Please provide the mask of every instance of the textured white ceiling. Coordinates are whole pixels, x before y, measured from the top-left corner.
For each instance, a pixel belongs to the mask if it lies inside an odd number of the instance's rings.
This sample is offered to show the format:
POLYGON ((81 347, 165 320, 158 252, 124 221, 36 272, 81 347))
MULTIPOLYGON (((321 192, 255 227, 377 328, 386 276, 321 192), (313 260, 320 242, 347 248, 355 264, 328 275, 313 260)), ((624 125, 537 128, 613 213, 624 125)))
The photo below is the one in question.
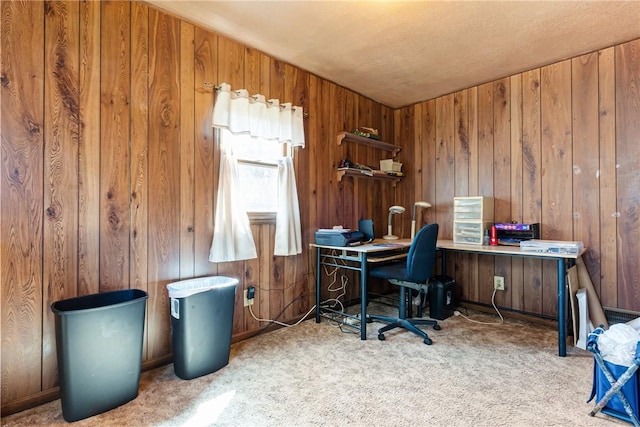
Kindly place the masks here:
POLYGON ((148 0, 147 2, 198 25, 212 30, 394 108, 426 100, 461 89, 634 39, 640 38, 640 1, 304 1, 187 1, 148 0))

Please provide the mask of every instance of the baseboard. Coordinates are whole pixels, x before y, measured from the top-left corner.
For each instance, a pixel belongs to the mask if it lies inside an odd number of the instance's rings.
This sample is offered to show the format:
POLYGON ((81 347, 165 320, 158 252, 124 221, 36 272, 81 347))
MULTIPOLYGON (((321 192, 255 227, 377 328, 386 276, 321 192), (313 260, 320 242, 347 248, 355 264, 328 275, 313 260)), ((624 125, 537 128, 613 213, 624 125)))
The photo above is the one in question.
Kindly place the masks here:
POLYGON ((50 402, 59 398, 59 386, 51 389, 34 394, 8 403, 0 408, 0 416, 4 417, 22 411, 50 402))
POLYGON ((145 371, 153 369, 172 363, 172 354, 168 354, 154 359, 143 361, 141 365, 141 371, 145 371))

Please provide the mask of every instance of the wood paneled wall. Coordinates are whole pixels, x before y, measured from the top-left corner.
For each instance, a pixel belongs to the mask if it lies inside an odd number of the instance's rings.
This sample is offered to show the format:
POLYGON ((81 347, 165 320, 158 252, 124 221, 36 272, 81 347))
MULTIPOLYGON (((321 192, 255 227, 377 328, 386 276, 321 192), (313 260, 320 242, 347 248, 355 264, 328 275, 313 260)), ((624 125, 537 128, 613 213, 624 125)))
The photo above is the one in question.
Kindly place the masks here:
POLYGON ((210 275, 229 275, 240 279, 233 323, 234 340, 262 331, 268 324, 256 321, 242 304, 242 290, 250 285, 258 288, 253 310, 259 318, 293 322, 314 306, 314 269, 307 250, 295 257, 273 257, 275 228, 274 222, 257 222, 251 225, 260 257, 243 262, 216 264, 207 261, 213 232, 220 152, 210 123, 215 92, 203 83, 223 83, 301 106, 310 114, 305 123, 307 147, 296 151, 295 160, 305 248, 318 227, 357 225, 357 218, 375 212, 374 219, 384 225, 384 208, 393 198, 393 187, 348 180, 336 182, 334 168, 338 159, 357 154, 362 162, 377 163, 381 154, 364 149, 336 145, 336 132, 360 126, 378 127, 386 139, 393 138, 393 111, 353 92, 245 46, 139 3, 124 1, 88 1, 32 2, 2 1, 2 167, 0 177, 1 215, 1 382, 3 415, 56 396, 57 376, 54 318, 49 305, 63 298, 134 287, 148 292, 144 350, 145 367, 170 361, 171 347, 166 284, 177 280, 210 275))
MULTIPOLYGON (((640 274, 637 268, 640 245, 640 219, 638 215, 640 200, 640 39, 469 88, 395 111, 395 140, 404 146, 401 156, 405 161, 407 175, 416 179, 403 182, 402 201, 408 207, 417 199, 429 200, 435 207, 424 211, 424 220, 440 222, 440 238, 452 238, 452 197, 481 195, 494 197, 495 222, 541 223, 543 239, 582 241, 588 249, 585 262, 603 306, 636 311, 640 310, 640 274)), ((489 304, 493 292, 492 275, 506 277, 506 291, 497 293, 496 302, 499 306, 552 317, 557 315, 556 267, 554 262, 459 254, 446 272, 459 282, 462 299, 489 304)))
MULTIPOLYGON (((217 192, 219 152, 210 120, 215 93, 203 83, 222 83, 304 106, 307 147, 296 151, 295 162, 305 248, 318 228, 339 224, 353 228, 360 217, 373 217, 378 235, 385 234, 387 206, 423 199, 435 205, 422 211, 422 220, 441 223, 441 237, 451 237, 451 199, 457 195, 493 195, 497 221, 542 222, 544 238, 583 240, 588 247, 587 264, 604 306, 638 310, 640 300, 637 269, 640 129, 640 40, 491 82, 394 111, 360 95, 265 54, 141 4, 127 1, 2 2, 2 27, 0 216, 1 382, 3 415, 56 397, 57 375, 52 301, 117 289, 138 288, 149 292, 143 355, 145 366, 168 362, 171 353, 166 284, 176 280, 209 275, 230 275, 240 279, 233 324, 234 339, 242 339, 266 328, 242 306, 242 289, 253 285, 258 289, 253 310, 259 317, 291 322, 313 307, 315 265, 307 250, 297 257, 273 257, 274 223, 252 223, 259 256, 251 261, 217 264, 208 262, 217 192), (378 127, 384 140, 403 146, 399 157, 407 176, 399 185, 349 178, 336 182, 335 165, 341 157, 374 166, 386 153, 352 144, 336 145, 336 133, 359 126, 378 127)), ((493 272, 507 277, 507 291, 498 295, 497 304, 537 314, 555 315, 555 268, 540 261, 504 260, 468 255, 450 264, 467 300, 489 302, 493 272)), ((394 231, 406 237, 410 232, 410 214, 394 217, 394 231)), ((357 295, 357 280, 351 275, 346 298, 357 295)))

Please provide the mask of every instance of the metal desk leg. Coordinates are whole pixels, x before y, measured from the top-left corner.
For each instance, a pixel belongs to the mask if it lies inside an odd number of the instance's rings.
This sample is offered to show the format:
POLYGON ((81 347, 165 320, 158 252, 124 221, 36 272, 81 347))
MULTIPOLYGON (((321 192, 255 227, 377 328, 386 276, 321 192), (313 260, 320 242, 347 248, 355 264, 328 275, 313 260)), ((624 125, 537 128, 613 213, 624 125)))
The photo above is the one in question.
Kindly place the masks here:
POLYGON ((367 280, 368 276, 367 261, 367 255, 363 251, 360 255, 360 273, 361 295, 361 305, 360 324, 361 340, 366 340, 367 309, 368 300, 367 289, 367 280))
POLYGON ((321 267, 321 248, 316 248, 316 306, 315 319, 316 323, 320 323, 320 318, 321 310, 320 306, 321 292, 321 274, 322 276, 321 267))
POLYGON ((558 258, 557 262, 558 286, 558 352, 560 357, 566 357, 566 338, 567 334, 566 323, 566 296, 565 285, 566 263, 564 258, 558 258))

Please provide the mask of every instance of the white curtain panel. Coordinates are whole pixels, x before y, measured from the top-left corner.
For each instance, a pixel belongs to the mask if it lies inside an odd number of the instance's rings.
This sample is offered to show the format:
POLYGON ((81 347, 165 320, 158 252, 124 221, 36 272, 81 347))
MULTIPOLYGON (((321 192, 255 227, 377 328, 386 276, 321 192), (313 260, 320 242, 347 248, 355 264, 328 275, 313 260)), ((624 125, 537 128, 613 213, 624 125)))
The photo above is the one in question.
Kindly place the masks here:
MULTIPOLYGON (((231 91, 230 84, 222 83, 218 90, 213 112, 213 127, 221 129, 221 152, 220 175, 215 220, 214 234, 209 259, 213 262, 220 262, 256 258, 256 251, 248 217, 239 199, 237 161, 233 155, 232 148, 226 143, 225 131, 235 135, 248 134, 253 137, 277 140, 281 143, 287 143, 294 147, 305 147, 303 118, 304 114, 301 106, 292 107, 291 103, 280 104, 279 100, 273 99, 266 101, 263 95, 251 95, 244 89, 231 91)), ((276 234, 275 255, 295 255, 301 253, 301 240, 299 207, 292 159, 287 157, 278 163, 279 200, 276 224, 276 234)))
POLYGON ((289 156, 279 161, 278 168, 278 209, 276 221, 275 244, 274 256, 286 256, 300 254, 302 250, 301 232, 299 206, 295 176, 292 159, 289 156))
POLYGON ((264 95, 249 95, 248 90, 242 89, 232 91, 229 84, 222 83, 217 92, 213 115, 213 127, 227 129, 234 134, 249 134, 253 137, 260 137, 271 140, 277 140, 281 143, 288 143, 294 147, 304 147, 305 143, 303 118, 304 112, 302 106, 294 106, 290 103, 280 103, 278 99, 270 99, 266 101, 264 95))
POLYGON ((228 131, 223 129, 220 136, 222 140, 219 180, 219 188, 215 216, 214 234, 209 256, 209 262, 226 262, 257 258, 255 244, 251 230, 249 219, 243 207, 239 191, 234 190, 239 187, 238 167, 231 148, 228 143, 225 144, 225 135, 228 131))

